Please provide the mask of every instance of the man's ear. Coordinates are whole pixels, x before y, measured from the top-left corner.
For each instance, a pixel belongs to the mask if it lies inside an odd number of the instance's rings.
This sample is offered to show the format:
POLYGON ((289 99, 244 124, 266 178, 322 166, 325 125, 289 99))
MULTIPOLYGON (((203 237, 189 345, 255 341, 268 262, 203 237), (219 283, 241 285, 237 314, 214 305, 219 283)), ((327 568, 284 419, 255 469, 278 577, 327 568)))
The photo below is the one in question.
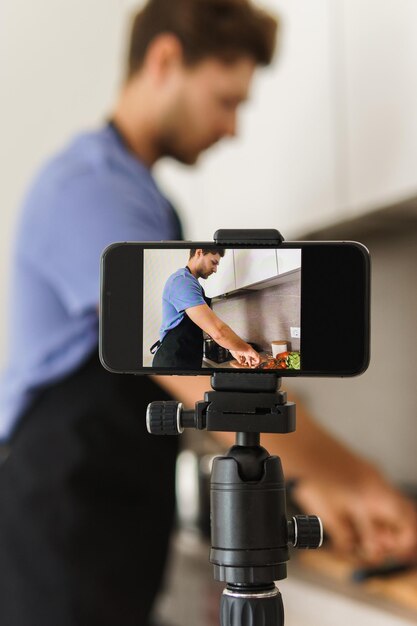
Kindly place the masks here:
POLYGON ((175 35, 168 33, 162 33, 155 38, 150 44, 146 53, 144 63, 144 68, 151 72, 154 78, 159 79, 166 77, 171 71, 183 66, 184 58, 182 45, 180 41, 175 35))

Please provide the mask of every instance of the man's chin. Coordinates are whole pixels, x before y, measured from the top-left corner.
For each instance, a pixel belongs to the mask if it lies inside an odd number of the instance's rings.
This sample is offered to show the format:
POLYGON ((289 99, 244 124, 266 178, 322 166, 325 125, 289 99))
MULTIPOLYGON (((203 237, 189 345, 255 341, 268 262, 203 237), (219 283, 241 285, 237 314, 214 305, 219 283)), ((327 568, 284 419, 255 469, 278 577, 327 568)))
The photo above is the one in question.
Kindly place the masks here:
POLYGON ((195 154, 183 155, 177 155, 175 158, 181 163, 185 165, 192 166, 196 164, 201 154, 201 152, 199 152, 195 154))
POLYGON ((181 163, 185 165, 189 165, 191 166, 196 164, 202 154, 212 147, 216 142, 212 142, 199 149, 192 152, 188 152, 172 151, 171 156, 177 160, 181 163))
POLYGON ((193 152, 189 152, 181 151, 173 149, 173 150, 165 150, 165 156, 172 158, 184 165, 188 165, 191 166, 196 164, 203 150, 193 152))

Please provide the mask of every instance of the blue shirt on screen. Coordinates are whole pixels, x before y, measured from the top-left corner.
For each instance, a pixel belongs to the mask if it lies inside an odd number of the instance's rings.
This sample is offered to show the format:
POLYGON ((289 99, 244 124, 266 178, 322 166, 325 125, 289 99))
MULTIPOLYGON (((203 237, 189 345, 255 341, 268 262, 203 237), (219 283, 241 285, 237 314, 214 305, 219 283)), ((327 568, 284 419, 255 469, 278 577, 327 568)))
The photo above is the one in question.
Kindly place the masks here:
POLYGON ((7 367, 0 378, 0 440, 9 437, 19 417, 42 387, 62 378, 78 368, 97 349, 98 337, 99 270, 102 250, 112 242, 132 240, 175 240, 181 238, 181 227, 174 209, 158 188, 148 168, 129 152, 114 127, 109 125, 96 131, 81 134, 56 156, 47 163, 35 180, 24 202, 14 251, 9 320, 7 367))
POLYGON ((185 309, 206 303, 203 294, 203 289, 200 283, 192 274, 189 269, 185 267, 178 270, 169 277, 164 287, 162 301, 162 322, 160 330, 160 341, 162 341, 168 332, 180 324, 186 314, 185 309))

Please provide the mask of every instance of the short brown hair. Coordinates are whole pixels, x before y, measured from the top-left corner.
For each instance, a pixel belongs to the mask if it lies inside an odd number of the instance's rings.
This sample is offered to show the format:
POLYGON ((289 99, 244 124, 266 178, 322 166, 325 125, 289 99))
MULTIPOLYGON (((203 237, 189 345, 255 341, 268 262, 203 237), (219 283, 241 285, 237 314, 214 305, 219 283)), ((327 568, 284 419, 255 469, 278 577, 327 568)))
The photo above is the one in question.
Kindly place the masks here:
POLYGON ((214 56, 226 62, 232 62, 243 56, 251 56, 258 65, 268 65, 271 61, 274 53, 278 20, 248 0, 148 0, 145 6, 134 17, 129 47, 127 77, 129 78, 142 66, 149 44, 161 33, 173 33, 180 41, 183 47, 184 61, 191 66, 209 56, 214 56))
MULTIPOLYGON (((221 247, 213 247, 208 249, 204 248, 202 249, 203 255, 206 255, 210 253, 214 255, 219 253, 220 257, 224 257, 225 253, 225 249, 221 247)), ((192 248, 194 249, 190 249, 190 252, 189 259, 193 258, 196 254, 197 248, 192 248)))

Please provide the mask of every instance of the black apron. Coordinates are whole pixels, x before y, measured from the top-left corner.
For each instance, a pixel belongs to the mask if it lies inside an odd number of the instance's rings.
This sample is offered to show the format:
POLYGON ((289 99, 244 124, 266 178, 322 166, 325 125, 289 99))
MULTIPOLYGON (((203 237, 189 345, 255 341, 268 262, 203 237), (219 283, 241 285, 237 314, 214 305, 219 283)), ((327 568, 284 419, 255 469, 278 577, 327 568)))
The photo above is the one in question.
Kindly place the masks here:
POLYGON ((178 444, 178 437, 154 437, 146 431, 145 416, 148 403, 157 400, 174 400, 148 376, 115 375, 104 370, 96 352, 74 372, 44 388, 21 418, 11 441, 10 454, 0 467, 0 626, 145 626, 148 622, 151 606, 161 585, 175 510, 175 462, 178 444))
MULTIPOLYGON (((203 330, 192 321, 186 313, 182 321, 174 328, 168 331, 160 345, 153 359, 152 366, 160 368, 173 368, 179 370, 200 370, 202 366, 203 354, 203 330)), ((211 299, 205 296, 204 289, 202 289, 202 294, 205 301, 210 308, 211 305, 211 299)))

